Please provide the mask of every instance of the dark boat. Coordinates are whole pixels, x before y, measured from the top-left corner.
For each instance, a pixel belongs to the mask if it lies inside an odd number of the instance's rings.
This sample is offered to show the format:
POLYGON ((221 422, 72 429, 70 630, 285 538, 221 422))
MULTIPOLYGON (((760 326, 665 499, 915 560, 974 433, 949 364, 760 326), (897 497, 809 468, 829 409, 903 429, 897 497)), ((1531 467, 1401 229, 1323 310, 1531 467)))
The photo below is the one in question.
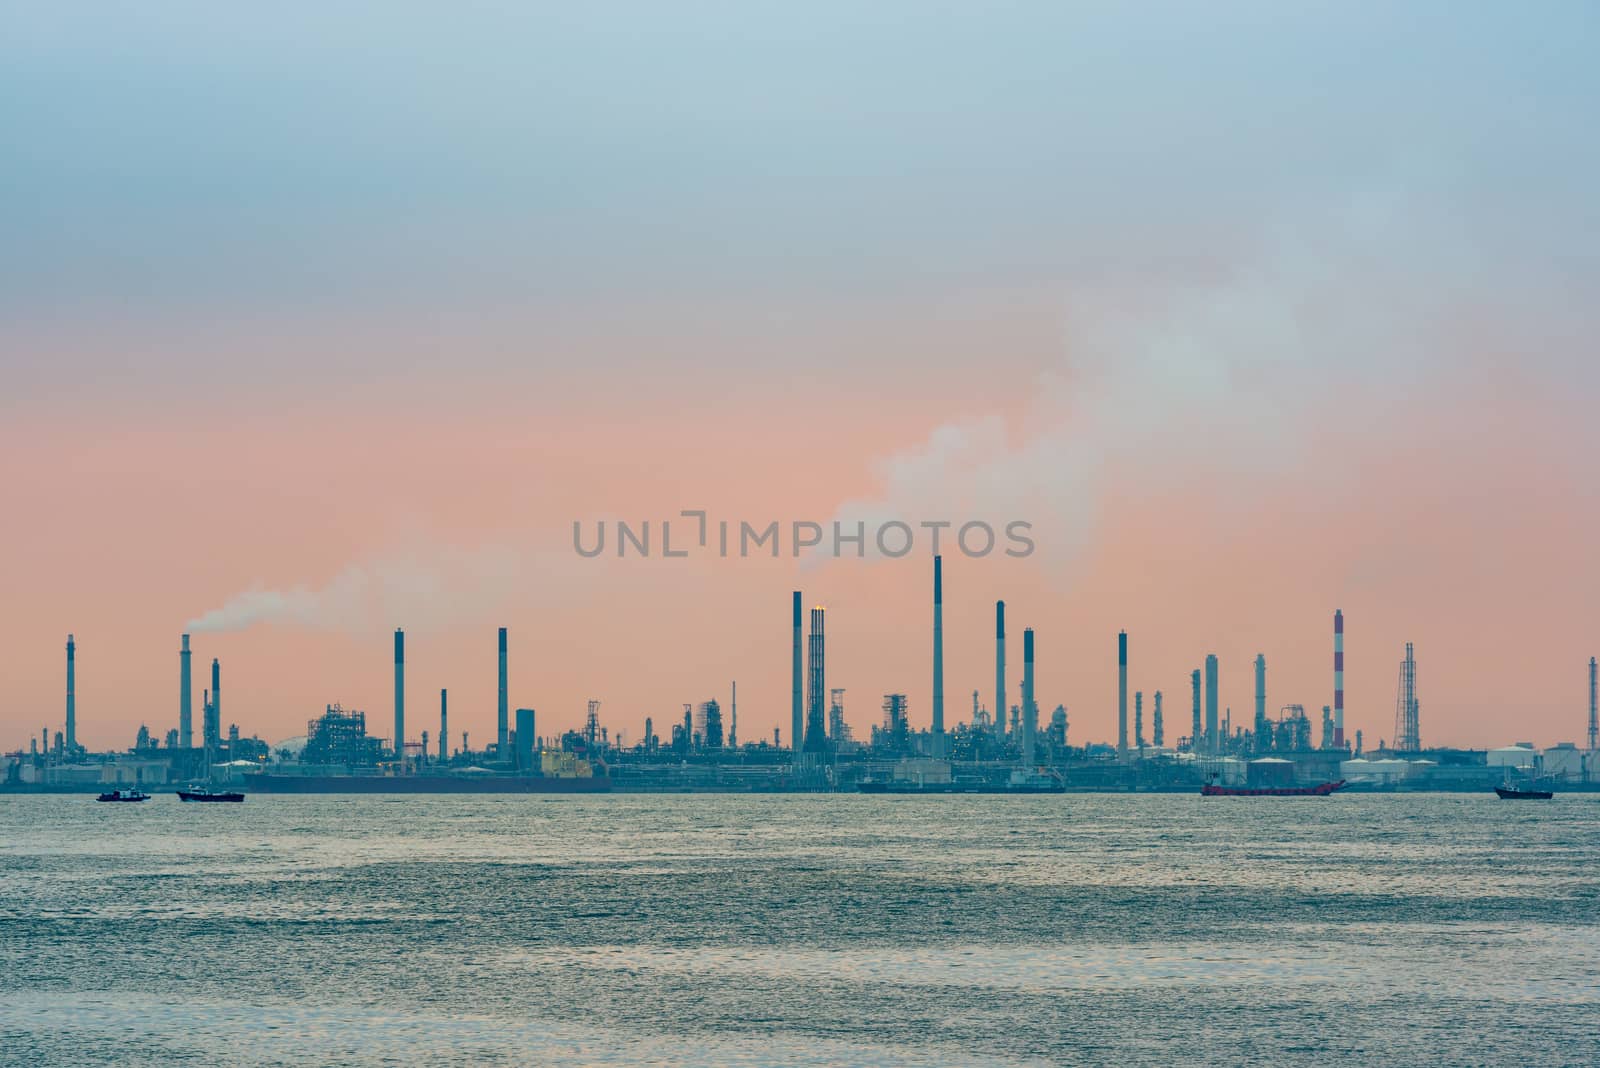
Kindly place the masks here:
POLYGON ((1326 796, 1347 786, 1345 779, 1334 782, 1324 782, 1314 786, 1300 787, 1280 787, 1252 788, 1223 786, 1208 782, 1201 789, 1201 796, 1255 797, 1262 796, 1326 796))
POLYGON ((206 789, 180 790, 176 793, 182 802, 223 802, 242 803, 245 798, 245 794, 236 792, 217 792, 206 789))
POLYGON ((1499 799, 1531 799, 1548 800, 1553 798, 1553 792, 1529 789, 1519 789, 1508 786, 1496 786, 1495 791, 1499 799))
POLYGON ((140 802, 149 800, 150 796, 137 789, 123 789, 119 789, 99 794, 96 800, 100 802, 140 802))

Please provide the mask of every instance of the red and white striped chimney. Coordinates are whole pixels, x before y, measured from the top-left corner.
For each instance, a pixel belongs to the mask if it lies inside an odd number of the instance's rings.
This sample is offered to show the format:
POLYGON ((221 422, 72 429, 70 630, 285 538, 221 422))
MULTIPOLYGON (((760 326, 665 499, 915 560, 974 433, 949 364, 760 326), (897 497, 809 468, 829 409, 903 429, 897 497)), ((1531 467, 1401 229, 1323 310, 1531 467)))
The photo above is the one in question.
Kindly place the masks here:
POLYGON ((1334 621, 1334 744, 1337 749, 1345 747, 1344 730, 1344 624, 1342 610, 1336 610, 1334 621))

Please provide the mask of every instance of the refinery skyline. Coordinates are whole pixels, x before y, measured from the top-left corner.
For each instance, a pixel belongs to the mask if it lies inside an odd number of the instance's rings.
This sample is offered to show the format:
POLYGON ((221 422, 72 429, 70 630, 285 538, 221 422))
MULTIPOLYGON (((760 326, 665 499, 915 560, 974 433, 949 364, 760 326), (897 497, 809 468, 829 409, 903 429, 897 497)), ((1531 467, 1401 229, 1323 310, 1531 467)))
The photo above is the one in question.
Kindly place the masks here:
MULTIPOLYGON (((1291 705, 1304 708, 1314 723, 1322 711, 1324 747, 1375 750, 1382 746, 1407 752, 1440 747, 1478 748, 1531 739, 1522 721, 1508 722, 1500 737, 1480 741, 1452 736, 1448 711, 1429 701, 1430 718, 1422 722, 1418 666, 1410 640, 1397 667, 1393 705, 1347 723, 1345 716, 1345 613, 1335 608, 1328 637, 1324 698, 1274 689, 1267 681, 1268 654, 1258 651, 1232 687, 1218 653, 1197 654, 1190 672, 1193 717, 1164 732, 1162 692, 1183 695, 1178 678, 1156 679, 1141 667, 1127 629, 1114 634, 1114 653, 1098 658, 1114 666, 1116 691, 1110 736, 1093 733, 1099 719, 1060 687, 1037 686, 1035 664, 1048 671, 1050 658, 1037 653, 1033 626, 1021 630, 1021 669, 1013 679, 1007 673, 1006 601, 992 601, 989 691, 963 678, 951 692, 945 664, 943 558, 932 556, 932 655, 924 672, 930 699, 922 716, 914 699, 903 704, 911 731, 928 731, 932 754, 949 753, 944 737, 964 726, 988 725, 998 707, 1017 719, 1023 766, 1029 766, 1041 709, 1064 706, 1072 726, 1071 743, 1107 745, 1123 756, 1146 751, 1144 695, 1153 693, 1154 748, 1182 739, 1193 752, 1218 752, 1229 731, 1257 731, 1291 705), (946 715, 945 692, 971 693, 971 706, 946 715)), ((877 721, 879 697, 918 692, 912 679, 877 679, 876 684, 836 686, 838 674, 822 674, 843 653, 835 639, 822 657, 825 605, 818 603, 804 615, 805 591, 790 591, 789 706, 785 717, 765 693, 752 708, 747 680, 744 739, 791 747, 798 736, 806 749, 824 750, 833 727, 826 722, 830 692, 835 703, 852 691, 857 701, 843 703, 844 719, 863 737, 877 721)), ((618 745, 639 741, 644 722, 672 723, 677 707, 736 696, 739 673, 689 694, 666 695, 641 709, 617 708, 595 687, 582 712, 563 717, 561 709, 537 699, 538 671, 513 692, 514 648, 508 627, 495 627, 495 699, 487 724, 462 705, 460 690, 474 691, 470 682, 455 691, 455 737, 478 730, 507 753, 511 706, 528 705, 517 714, 538 712, 540 733, 548 738, 582 728, 597 700, 607 705, 606 723, 618 745)), ((324 703, 372 713, 392 707, 394 729, 386 735, 413 743, 439 737, 452 685, 442 677, 407 682, 407 634, 402 626, 392 631, 393 669, 386 705, 328 697, 324 703), (441 697, 437 717, 423 703, 408 724, 405 709, 415 686, 422 695, 437 689, 441 697)), ((65 717, 53 724, 48 717, 3 745, 12 752, 60 731, 68 749, 123 749, 117 739, 101 739, 79 712, 78 643, 74 632, 66 637, 65 717)), ((202 744, 193 733, 192 635, 181 634, 173 722, 141 720, 138 728, 159 739, 171 728, 182 748, 202 744)), ((201 702, 204 744, 213 747, 231 724, 273 743, 288 735, 270 720, 258 723, 221 714, 221 658, 214 656, 201 702)), ((1596 666, 1593 656, 1583 665, 1582 706, 1570 732, 1540 742, 1580 741, 1595 749, 1596 666)), ((1077 650, 1083 660, 1095 661, 1093 651, 1077 650)), ((368 691, 370 683, 360 682, 349 688, 368 691)))
POLYGON ((1115 633, 1131 635, 1130 691, 1165 694, 1167 727, 1182 720, 1190 673, 1217 654, 1222 706, 1250 719, 1254 656, 1266 654, 1272 702, 1328 703, 1327 615, 1348 617, 1347 723, 1387 737, 1405 642, 1416 643, 1425 737, 1487 746, 1517 735, 1582 741, 1583 665, 1600 647, 1594 456, 1600 455, 1600 318, 1592 4, 1519 9, 1422 3, 1367 8, 1009 6, 1003 11, 886 3, 755 10, 637 5, 627 14, 517 6, 468 23, 419 8, 27 7, 0 34, 0 97, 51 105, 13 110, 0 268, 0 730, 17 740, 61 719, 63 637, 77 635, 83 740, 108 746, 176 718, 171 659, 188 622, 197 662, 223 661, 230 721, 288 734, 332 700, 387 715, 391 632, 405 627, 413 690, 450 688, 454 715, 476 732, 496 729, 495 631, 510 628, 512 700, 572 726, 595 698, 626 728, 739 680, 749 735, 790 721, 787 595, 828 606, 830 674, 859 723, 883 691, 904 692, 918 723, 932 719, 924 541, 904 560, 582 558, 572 524, 675 519, 988 522, 1001 540, 985 559, 948 554, 946 718, 992 686, 992 603, 1036 633, 1040 700, 1067 703, 1082 737, 1116 738, 1115 633), (1028 557, 1006 557, 1006 523, 1030 522, 1028 557))

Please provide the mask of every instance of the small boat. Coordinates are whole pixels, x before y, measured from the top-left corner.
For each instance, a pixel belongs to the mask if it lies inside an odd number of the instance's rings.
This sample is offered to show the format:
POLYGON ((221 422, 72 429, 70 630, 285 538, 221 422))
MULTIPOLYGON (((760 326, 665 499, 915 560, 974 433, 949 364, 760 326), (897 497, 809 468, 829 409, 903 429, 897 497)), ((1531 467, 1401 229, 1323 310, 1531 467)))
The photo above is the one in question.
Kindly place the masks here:
POLYGON ((1533 789, 1520 789, 1509 786, 1496 786, 1495 791, 1499 799, 1531 799, 1548 800, 1553 798, 1553 792, 1533 789))
POLYGON ((235 792, 219 792, 204 788, 187 790, 180 790, 176 793, 182 802, 221 802, 242 803, 245 798, 243 793, 235 792))
POLYGON ((1208 781, 1202 788, 1200 795, 1210 797, 1312 796, 1327 796, 1347 786, 1345 779, 1334 782, 1324 782, 1314 786, 1251 788, 1222 786, 1208 781))
POLYGON ((97 798, 98 802, 140 802, 149 800, 150 796, 137 789, 119 789, 99 794, 97 798))

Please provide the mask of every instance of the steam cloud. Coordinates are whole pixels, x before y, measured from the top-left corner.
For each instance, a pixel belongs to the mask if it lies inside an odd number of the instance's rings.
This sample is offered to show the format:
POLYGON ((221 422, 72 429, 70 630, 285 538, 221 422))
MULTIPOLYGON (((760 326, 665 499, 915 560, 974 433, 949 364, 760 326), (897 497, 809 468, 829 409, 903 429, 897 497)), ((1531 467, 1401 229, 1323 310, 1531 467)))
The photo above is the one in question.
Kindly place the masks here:
POLYGON ((1352 404, 1385 404, 1383 390, 1362 391, 1362 382, 1381 378, 1386 391, 1402 390, 1410 377, 1424 373, 1435 349, 1425 340, 1473 290, 1474 256, 1446 233, 1429 233, 1407 204, 1381 197, 1354 203, 1329 220, 1324 233, 1280 233, 1252 264, 1215 284, 1135 299, 1113 292, 1083 294, 1064 304, 1063 360, 1040 377, 1025 415, 1014 427, 999 415, 983 415, 939 425, 923 441, 878 462, 879 496, 840 504, 833 519, 851 528, 860 521, 981 518, 997 525, 1016 519, 1032 521, 1042 560, 1059 571, 1080 559, 1116 486, 1142 494, 1159 493, 1176 481, 1200 479, 1226 489, 1297 467, 1298 444, 1313 419, 1325 426, 1340 410, 1358 426, 1377 411, 1353 411, 1352 404), (1426 271, 1409 248, 1428 247, 1426 271))
POLYGON ((408 629, 425 632, 481 620, 505 603, 539 570, 540 557, 505 547, 476 549, 425 548, 348 566, 321 587, 298 586, 287 589, 254 588, 237 594, 220 606, 189 621, 185 629, 191 632, 235 631, 261 624, 287 625, 356 632, 404 624, 408 629))

